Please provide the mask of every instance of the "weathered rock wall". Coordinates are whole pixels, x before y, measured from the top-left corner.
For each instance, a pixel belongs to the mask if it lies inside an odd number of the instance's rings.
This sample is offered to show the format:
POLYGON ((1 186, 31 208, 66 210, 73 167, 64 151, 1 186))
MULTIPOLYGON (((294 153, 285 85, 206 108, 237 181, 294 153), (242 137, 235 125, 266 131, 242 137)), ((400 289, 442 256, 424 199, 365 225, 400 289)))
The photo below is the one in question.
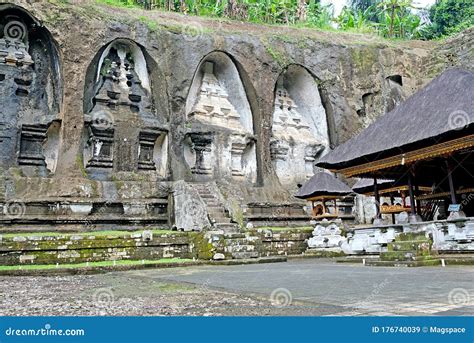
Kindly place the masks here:
POLYGON ((179 180, 192 181, 193 177, 187 164, 183 145, 192 126, 186 116, 186 104, 194 77, 203 60, 213 52, 219 51, 228 55, 237 68, 252 113, 258 174, 255 182, 224 183, 224 188, 236 188, 228 194, 240 194, 239 202, 292 202, 292 190, 281 186, 272 163, 270 149, 276 83, 281 74, 291 65, 301 65, 315 78, 326 113, 331 147, 344 142, 400 101, 413 93, 443 69, 451 65, 472 66, 472 50, 463 49, 465 42, 472 41, 472 31, 445 43, 419 42, 390 42, 362 35, 324 32, 313 30, 270 27, 160 13, 155 11, 128 10, 102 6, 86 1, 69 4, 42 1, 38 2, 21 0, 6 2, 20 6, 40 21, 51 34, 59 56, 59 71, 63 97, 57 118, 61 123, 58 142, 59 146, 55 171, 47 176, 28 175, 20 168, 5 168, 1 171, 5 198, 22 200, 58 198, 64 200, 86 199, 124 201, 129 200, 166 199, 162 189, 172 189, 168 183, 179 180), (84 115, 90 95, 91 70, 97 70, 99 51, 115 39, 126 39, 136 42, 145 53, 150 78, 153 105, 160 122, 160 130, 167 131, 169 144, 167 168, 159 188, 147 175, 133 172, 112 174, 108 180, 92 180, 85 169, 82 158, 84 147, 84 115))

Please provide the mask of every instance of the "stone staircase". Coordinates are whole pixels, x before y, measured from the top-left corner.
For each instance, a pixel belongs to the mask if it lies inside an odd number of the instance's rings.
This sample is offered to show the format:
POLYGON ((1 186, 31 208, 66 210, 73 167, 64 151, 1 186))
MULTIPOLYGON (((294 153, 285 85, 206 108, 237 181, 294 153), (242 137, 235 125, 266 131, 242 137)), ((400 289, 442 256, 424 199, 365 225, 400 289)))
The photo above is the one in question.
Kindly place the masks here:
POLYGON ((432 244, 431 240, 425 237, 424 233, 402 233, 392 242, 387 245, 388 251, 380 253, 380 258, 368 260, 366 263, 367 266, 404 266, 408 267, 427 266, 436 266, 441 264, 441 261, 436 251, 431 250, 432 244))
POLYGON ((215 230, 222 230, 226 232, 238 232, 240 228, 238 224, 233 222, 229 214, 216 195, 212 191, 211 187, 205 183, 194 183, 193 185, 194 189, 198 192, 201 198, 205 203, 207 207, 207 211, 211 222, 215 230))
POLYGON ((224 255, 226 259, 244 259, 257 258, 259 257, 259 253, 257 249, 256 244, 255 238, 248 237, 243 233, 225 233, 222 237, 219 242, 215 247, 216 248, 216 252, 224 255))

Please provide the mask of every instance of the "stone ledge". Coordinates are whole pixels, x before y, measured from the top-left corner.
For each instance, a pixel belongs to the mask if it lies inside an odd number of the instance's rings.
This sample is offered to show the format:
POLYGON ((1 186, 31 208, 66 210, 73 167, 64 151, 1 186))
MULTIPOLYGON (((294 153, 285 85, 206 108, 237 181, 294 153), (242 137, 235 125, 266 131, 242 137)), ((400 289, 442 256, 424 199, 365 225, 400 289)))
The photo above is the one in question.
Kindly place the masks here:
POLYGON ((147 269, 160 268, 169 268, 186 267, 204 265, 238 265, 253 264, 270 263, 287 262, 287 257, 260 257, 262 258, 257 258, 233 260, 224 260, 220 261, 206 260, 200 260, 177 263, 153 263, 130 265, 104 266, 96 267, 63 268, 52 265, 52 269, 30 270, 0 270, 0 276, 40 276, 63 275, 79 275, 105 273, 115 271, 121 271, 147 269))

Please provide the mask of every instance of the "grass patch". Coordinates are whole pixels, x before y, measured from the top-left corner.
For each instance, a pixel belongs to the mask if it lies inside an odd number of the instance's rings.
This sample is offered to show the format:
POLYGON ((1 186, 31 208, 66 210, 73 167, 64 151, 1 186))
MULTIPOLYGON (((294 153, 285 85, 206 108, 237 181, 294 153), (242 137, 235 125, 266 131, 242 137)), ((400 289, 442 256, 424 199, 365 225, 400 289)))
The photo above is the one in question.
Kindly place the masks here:
MULTIPOLYGON (((0 266, 0 271, 19 270, 44 270, 60 268, 64 268, 68 269, 73 268, 96 267, 107 267, 114 266, 114 261, 101 261, 99 262, 95 262, 72 264, 46 265, 24 265, 4 266, 0 266)), ((192 259, 168 258, 164 258, 159 260, 123 260, 115 261, 115 266, 127 266, 147 264, 168 264, 188 262, 193 261, 192 259)))
POLYGON ((96 3, 101 4, 103 4, 116 7, 125 8, 132 8, 143 9, 143 7, 137 4, 133 1, 129 0, 96 0, 96 3))
MULTIPOLYGON (((96 231, 88 232, 72 233, 50 232, 43 232, 21 233, 12 233, 0 234, 3 238, 24 237, 59 237, 82 236, 114 236, 118 237, 123 236, 129 236, 133 234, 140 234, 145 230, 134 231, 130 231, 107 230, 103 231, 96 231)), ((176 231, 167 230, 161 229, 154 229, 156 230, 151 230, 153 234, 159 235, 160 234, 165 234, 176 233, 176 231)))

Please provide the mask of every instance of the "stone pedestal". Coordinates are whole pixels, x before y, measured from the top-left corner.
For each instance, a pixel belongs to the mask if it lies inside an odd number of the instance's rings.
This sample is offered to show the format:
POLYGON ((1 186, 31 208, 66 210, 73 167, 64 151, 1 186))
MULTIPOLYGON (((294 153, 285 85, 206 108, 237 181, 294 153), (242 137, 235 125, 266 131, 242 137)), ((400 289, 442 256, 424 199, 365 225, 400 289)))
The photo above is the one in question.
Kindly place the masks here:
POLYGON ((244 176, 244 172, 242 168, 243 164, 242 160, 244 151, 247 145, 246 141, 244 137, 239 135, 235 135, 230 139, 232 139, 231 154, 232 176, 242 177, 244 176))
POLYGON ((212 158, 212 137, 208 135, 204 134, 191 134, 190 136, 192 144, 192 147, 195 153, 195 163, 191 170, 193 174, 202 175, 213 175, 212 158))

